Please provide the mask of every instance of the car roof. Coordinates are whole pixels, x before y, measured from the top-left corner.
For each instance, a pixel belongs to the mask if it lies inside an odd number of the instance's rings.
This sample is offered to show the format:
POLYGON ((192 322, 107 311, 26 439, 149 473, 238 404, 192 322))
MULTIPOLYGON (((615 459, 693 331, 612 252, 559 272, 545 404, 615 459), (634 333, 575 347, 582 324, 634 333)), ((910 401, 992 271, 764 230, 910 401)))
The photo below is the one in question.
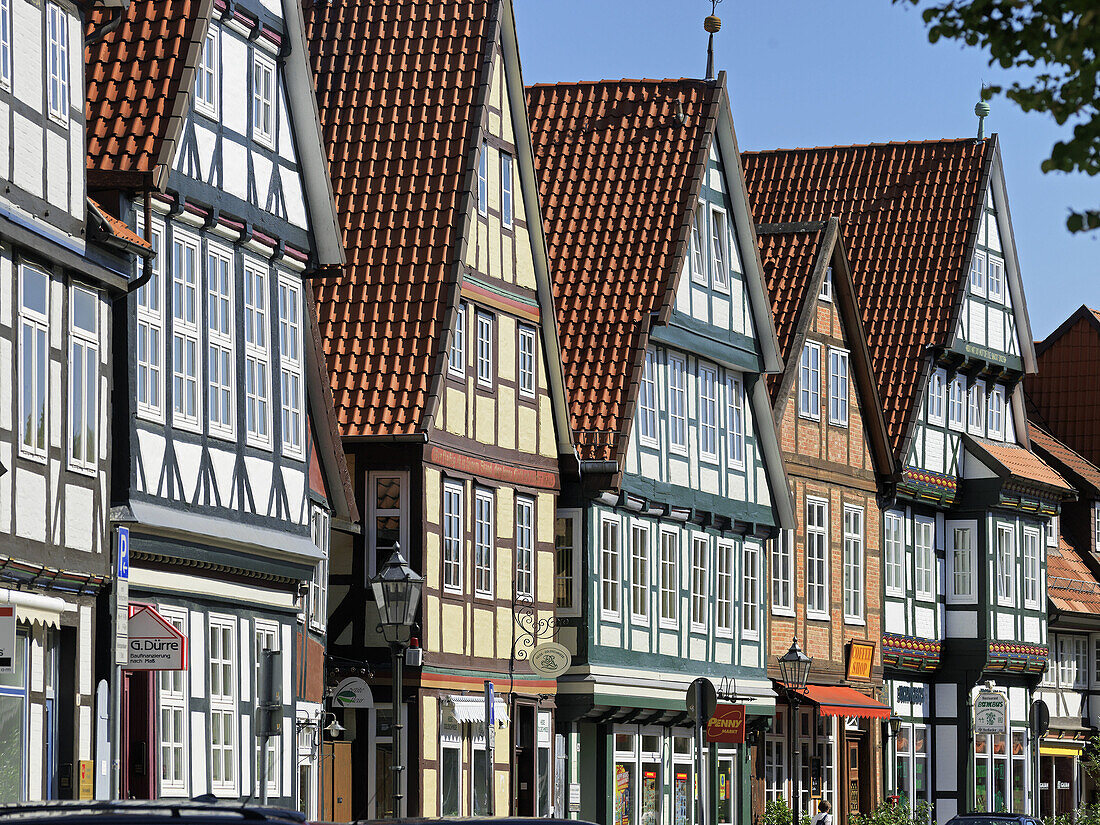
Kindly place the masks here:
POLYGON ((61 818, 105 822, 130 820, 139 817, 169 817, 196 822, 222 822, 230 818, 258 821, 277 821, 291 823, 303 823, 307 817, 296 811, 210 798, 206 799, 161 800, 114 800, 82 801, 60 800, 0 805, 0 821, 15 822, 51 821, 61 818))

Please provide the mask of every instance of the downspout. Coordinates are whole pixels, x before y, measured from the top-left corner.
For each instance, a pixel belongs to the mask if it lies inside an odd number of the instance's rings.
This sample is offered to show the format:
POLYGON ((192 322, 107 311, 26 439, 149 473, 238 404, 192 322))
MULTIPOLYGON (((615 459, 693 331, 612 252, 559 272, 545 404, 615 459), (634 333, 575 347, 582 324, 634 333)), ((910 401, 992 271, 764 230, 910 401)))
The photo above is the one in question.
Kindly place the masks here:
MULTIPOLYGON (((143 201, 144 225, 143 236, 151 245, 151 189, 147 186, 144 191, 143 201)), ((131 294, 149 282, 153 274, 151 257, 145 257, 144 262, 143 274, 127 287, 127 295, 131 294)))

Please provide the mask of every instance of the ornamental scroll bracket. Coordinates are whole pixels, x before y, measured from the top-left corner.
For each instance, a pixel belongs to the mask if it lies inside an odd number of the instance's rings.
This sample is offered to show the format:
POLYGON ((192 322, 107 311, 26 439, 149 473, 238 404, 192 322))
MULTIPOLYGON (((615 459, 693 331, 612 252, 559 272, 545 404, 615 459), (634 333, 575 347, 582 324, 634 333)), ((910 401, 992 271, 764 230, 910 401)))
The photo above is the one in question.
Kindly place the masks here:
POLYGON ((542 642, 553 640, 557 628, 555 616, 551 613, 541 618, 538 615, 538 610, 531 599, 517 599, 513 604, 513 615, 515 626, 518 631, 513 639, 512 658, 517 661, 524 661, 529 659, 533 650, 542 642))

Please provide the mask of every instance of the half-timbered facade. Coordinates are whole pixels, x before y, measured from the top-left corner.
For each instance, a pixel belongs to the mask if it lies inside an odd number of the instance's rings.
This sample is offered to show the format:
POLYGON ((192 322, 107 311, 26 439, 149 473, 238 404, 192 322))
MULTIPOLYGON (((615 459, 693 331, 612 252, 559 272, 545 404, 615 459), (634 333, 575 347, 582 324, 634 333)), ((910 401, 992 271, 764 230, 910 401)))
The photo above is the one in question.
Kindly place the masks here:
POLYGON ((940 822, 963 810, 1028 811, 1034 789, 1027 769, 1033 752, 1026 733, 1029 698, 1047 664, 1044 535, 1048 521, 1074 492, 1058 474, 1030 451, 1020 378, 1036 368, 996 136, 992 138, 754 153, 746 156, 747 177, 758 221, 799 222, 837 215, 853 262, 853 278, 900 479, 883 515, 884 619, 882 654, 890 703, 903 723, 890 748, 896 770, 888 789, 912 800, 931 800, 940 822), (1008 702, 1004 733, 972 735, 973 703, 980 690, 993 690, 1008 702), (950 221, 933 220, 945 210, 956 216, 950 221))
POLYGON ((337 710, 352 743, 336 759, 348 759, 357 782, 348 791, 348 814, 358 818, 393 816, 394 706, 406 726, 401 815, 549 814, 558 746, 553 735, 555 680, 535 673, 528 661, 532 648, 553 635, 554 531, 559 456, 571 457, 557 341, 511 3, 506 0, 454 0, 425 4, 347 1, 313 6, 307 22, 319 105, 348 257, 343 273, 318 282, 319 311, 337 412, 364 522, 362 535, 333 549, 331 578, 329 668, 334 675, 365 674, 375 706, 337 710), (419 622, 400 697, 392 697, 390 652, 379 632, 368 581, 397 547, 425 580, 419 622), (496 688, 495 720, 485 720, 484 683, 496 688), (487 766, 487 727, 495 758, 487 766))
POLYGON ((774 722, 765 739, 763 781, 755 810, 759 815, 768 801, 793 799, 793 777, 807 775, 798 787, 800 811, 812 812, 814 796, 829 800, 839 821, 870 810, 882 799, 882 720, 891 714, 884 702, 880 645, 883 609, 880 495, 894 474, 894 464, 838 219, 798 226, 758 224, 757 230, 785 371, 768 379, 783 455, 794 498, 796 529, 783 531, 771 543, 766 605, 770 611, 768 669, 780 696, 774 722), (794 639, 814 662, 800 710, 793 741, 790 737, 791 712, 777 662, 794 639))
POLYGON ((315 325, 309 278, 343 262, 313 99, 299 6, 293 2, 205 3, 135 2, 122 11, 120 25, 88 48, 88 176, 106 211, 134 228, 154 249, 153 261, 135 272, 137 289, 114 309, 115 342, 126 357, 116 359, 113 440, 112 521, 130 533, 129 602, 152 605, 188 638, 190 669, 156 674, 124 670, 121 691, 120 793, 124 797, 261 797, 287 806, 301 802, 316 816, 316 748, 296 734, 300 715, 306 739, 317 727, 309 721, 320 713, 320 685, 305 680, 306 664, 320 668, 325 567, 330 530, 350 529, 356 510, 347 491, 315 325), (278 650, 283 727, 260 755, 255 725, 259 666, 263 650, 278 650), (266 762, 266 789, 259 788, 259 762, 266 762))
POLYGON ((79 761, 94 758, 95 649, 106 642, 97 632, 96 599, 107 590, 110 561, 108 538, 112 302, 126 289, 132 253, 145 251, 137 238, 106 218, 85 192, 82 45, 86 7, 66 2, 5 1, 0 10, 0 318, 0 615, 16 617, 15 650, 5 648, 0 667, 0 803, 76 797, 79 761))
POLYGON ((695 677, 708 676, 724 695, 747 703, 750 724, 773 714, 774 695, 766 678, 765 541, 779 524, 792 526, 791 506, 762 375, 780 363, 745 193, 723 74, 717 81, 615 81, 531 86, 528 98, 549 247, 573 432, 579 449, 580 474, 566 479, 557 515, 558 636, 573 652, 573 667, 559 679, 559 732, 565 736, 569 782, 579 784, 581 819, 621 823, 690 822, 694 817, 694 780, 716 822, 739 822, 749 814, 747 746, 721 746, 708 759, 707 776, 695 778, 684 692, 695 677))

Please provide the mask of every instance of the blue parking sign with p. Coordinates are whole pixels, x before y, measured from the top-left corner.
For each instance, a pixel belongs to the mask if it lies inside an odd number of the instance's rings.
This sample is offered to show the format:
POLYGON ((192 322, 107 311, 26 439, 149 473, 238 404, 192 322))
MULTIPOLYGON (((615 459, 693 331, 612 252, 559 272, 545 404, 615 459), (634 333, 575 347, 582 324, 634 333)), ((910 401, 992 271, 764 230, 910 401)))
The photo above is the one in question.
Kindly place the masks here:
POLYGON ((126 527, 118 527, 117 567, 116 574, 119 579, 128 579, 129 565, 129 529, 126 527))

